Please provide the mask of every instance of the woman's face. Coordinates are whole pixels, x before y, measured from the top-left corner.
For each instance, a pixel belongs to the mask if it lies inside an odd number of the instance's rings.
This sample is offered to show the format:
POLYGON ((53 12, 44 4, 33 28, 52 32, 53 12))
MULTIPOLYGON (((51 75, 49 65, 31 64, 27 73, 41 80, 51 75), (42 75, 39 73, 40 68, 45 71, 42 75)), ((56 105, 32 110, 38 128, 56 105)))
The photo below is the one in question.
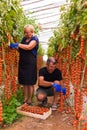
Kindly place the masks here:
POLYGON ((30 28, 26 28, 25 30, 24 28, 24 34, 27 38, 31 38, 33 36, 33 32, 30 28))

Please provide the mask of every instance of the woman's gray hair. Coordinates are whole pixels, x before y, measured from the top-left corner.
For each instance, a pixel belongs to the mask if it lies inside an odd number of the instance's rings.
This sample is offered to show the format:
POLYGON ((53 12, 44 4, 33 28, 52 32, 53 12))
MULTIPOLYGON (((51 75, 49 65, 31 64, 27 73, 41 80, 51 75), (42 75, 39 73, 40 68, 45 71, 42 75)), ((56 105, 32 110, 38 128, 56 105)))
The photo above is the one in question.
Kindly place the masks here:
POLYGON ((54 57, 49 57, 47 60, 47 64, 49 65, 51 63, 56 64, 57 62, 54 57))

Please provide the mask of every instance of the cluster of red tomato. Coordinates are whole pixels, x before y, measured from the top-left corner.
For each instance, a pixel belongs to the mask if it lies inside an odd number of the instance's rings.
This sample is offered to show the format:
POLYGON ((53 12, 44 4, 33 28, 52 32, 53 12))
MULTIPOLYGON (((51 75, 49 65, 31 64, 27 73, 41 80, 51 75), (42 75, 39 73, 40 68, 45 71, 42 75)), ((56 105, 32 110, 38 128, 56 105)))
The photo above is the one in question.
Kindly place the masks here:
POLYGON ((43 115, 45 113, 49 111, 49 108, 36 106, 30 106, 26 104, 24 104, 21 108, 22 111, 29 112, 31 113, 43 115))

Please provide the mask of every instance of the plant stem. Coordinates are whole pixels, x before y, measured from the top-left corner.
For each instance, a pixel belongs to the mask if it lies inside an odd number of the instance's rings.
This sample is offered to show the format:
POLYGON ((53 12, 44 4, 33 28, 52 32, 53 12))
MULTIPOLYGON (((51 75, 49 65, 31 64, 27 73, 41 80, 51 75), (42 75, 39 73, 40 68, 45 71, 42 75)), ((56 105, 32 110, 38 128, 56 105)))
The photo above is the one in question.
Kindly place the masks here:
POLYGON ((85 63, 82 75, 81 85, 80 86, 80 90, 82 90, 83 83, 84 79, 85 72, 87 64, 87 52, 86 55, 85 63))
POLYGON ((3 81, 5 79, 6 73, 6 67, 4 54, 5 52, 4 51, 4 47, 2 42, 2 58, 4 69, 3 78, 4 76, 3 81))

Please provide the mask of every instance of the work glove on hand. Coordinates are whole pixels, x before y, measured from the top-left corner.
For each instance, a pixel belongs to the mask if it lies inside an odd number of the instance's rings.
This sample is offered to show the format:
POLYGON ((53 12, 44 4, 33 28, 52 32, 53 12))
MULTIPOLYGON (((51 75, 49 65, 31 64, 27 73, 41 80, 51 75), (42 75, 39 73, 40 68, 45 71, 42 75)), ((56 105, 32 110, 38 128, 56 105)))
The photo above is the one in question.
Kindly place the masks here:
POLYGON ((18 48, 18 43, 10 43, 10 48, 13 49, 13 48, 16 49, 18 48))
POLYGON ((61 86, 55 83, 54 82, 53 86, 56 90, 56 92, 61 92, 61 86))
POLYGON ((63 95, 66 95, 66 88, 61 88, 61 93, 62 91, 63 95))

